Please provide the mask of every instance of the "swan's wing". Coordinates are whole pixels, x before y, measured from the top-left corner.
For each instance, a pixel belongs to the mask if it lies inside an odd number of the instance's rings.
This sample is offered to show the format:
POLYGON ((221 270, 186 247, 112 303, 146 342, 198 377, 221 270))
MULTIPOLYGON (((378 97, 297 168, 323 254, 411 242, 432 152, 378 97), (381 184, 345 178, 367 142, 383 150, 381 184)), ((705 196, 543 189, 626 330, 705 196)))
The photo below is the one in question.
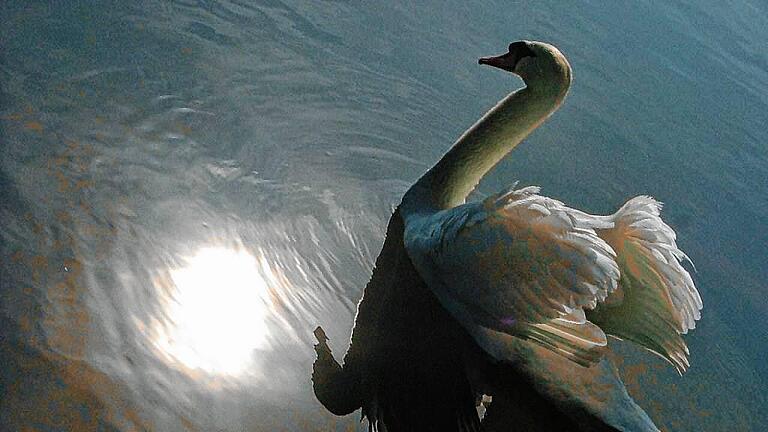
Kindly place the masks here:
POLYGON ((595 226, 604 226, 600 220, 581 216, 577 219, 574 212, 558 201, 537 195, 538 188, 529 187, 492 196, 481 203, 468 204, 426 216, 410 216, 406 222, 405 245, 416 267, 446 308, 462 322, 470 322, 518 336, 523 336, 581 363, 590 363, 600 359, 594 352, 607 344, 603 332, 584 318, 582 308, 592 308, 615 288, 619 275, 614 252, 594 231, 595 226))
POLYGON ((675 232, 659 218, 661 204, 650 197, 640 196, 628 201, 612 218, 615 227, 598 230, 598 234, 616 251, 621 273, 619 288, 602 304, 589 314, 589 318, 608 333, 637 343, 667 359, 682 373, 689 366, 688 357, 689 351, 681 336, 695 327, 695 321, 699 319, 702 301, 689 273, 682 267, 681 262, 689 258, 677 247, 675 232))

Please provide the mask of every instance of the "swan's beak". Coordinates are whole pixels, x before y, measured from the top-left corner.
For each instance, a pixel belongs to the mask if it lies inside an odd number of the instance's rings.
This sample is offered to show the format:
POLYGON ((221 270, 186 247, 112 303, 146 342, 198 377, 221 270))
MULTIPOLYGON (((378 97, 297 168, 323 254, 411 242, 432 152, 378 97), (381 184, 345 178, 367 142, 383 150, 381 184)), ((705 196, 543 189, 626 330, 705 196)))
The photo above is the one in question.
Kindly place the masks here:
POLYGON ((502 55, 489 57, 483 57, 478 60, 478 63, 487 65, 502 69, 513 73, 517 62, 517 56, 512 53, 507 53, 502 55))
POLYGON ((521 41, 510 44, 508 52, 502 55, 491 57, 483 57, 478 60, 478 64, 484 64, 499 68, 510 72, 515 73, 515 68, 520 60, 525 57, 536 57, 535 53, 530 48, 527 41, 521 41))

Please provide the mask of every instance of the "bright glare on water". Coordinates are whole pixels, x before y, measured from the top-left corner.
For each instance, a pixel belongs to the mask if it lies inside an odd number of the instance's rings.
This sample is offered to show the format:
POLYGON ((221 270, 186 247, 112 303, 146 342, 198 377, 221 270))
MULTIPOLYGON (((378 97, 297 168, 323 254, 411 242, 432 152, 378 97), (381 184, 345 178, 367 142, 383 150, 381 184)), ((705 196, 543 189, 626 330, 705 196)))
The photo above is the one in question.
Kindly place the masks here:
POLYGON ((169 270, 174 290, 166 310, 169 322, 157 329, 158 335, 155 341, 160 351, 190 368, 218 374, 237 375, 252 365, 251 357, 255 349, 264 345, 267 330, 265 316, 269 311, 270 303, 267 284, 263 274, 269 268, 262 268, 254 256, 244 251, 221 248, 203 248, 185 262, 183 267, 169 270))

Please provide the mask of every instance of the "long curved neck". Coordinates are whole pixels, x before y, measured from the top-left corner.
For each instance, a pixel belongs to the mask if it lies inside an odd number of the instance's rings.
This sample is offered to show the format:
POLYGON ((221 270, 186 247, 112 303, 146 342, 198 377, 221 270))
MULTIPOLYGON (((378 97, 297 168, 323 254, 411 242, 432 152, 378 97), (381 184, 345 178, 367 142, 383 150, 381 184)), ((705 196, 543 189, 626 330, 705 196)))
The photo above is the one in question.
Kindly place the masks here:
POLYGON ((423 208, 446 209, 462 204, 484 175, 490 170, 508 153, 553 113, 562 103, 570 85, 570 76, 560 82, 535 83, 508 95, 465 132, 439 162, 417 181, 404 198, 403 203, 407 208, 413 205, 423 208))

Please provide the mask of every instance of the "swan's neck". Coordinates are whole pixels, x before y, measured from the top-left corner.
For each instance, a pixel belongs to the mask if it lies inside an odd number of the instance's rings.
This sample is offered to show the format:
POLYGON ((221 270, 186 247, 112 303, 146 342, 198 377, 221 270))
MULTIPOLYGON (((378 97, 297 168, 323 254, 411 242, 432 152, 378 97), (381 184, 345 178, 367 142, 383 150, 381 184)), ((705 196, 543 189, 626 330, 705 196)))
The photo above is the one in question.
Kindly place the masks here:
POLYGON ((446 209, 462 204, 484 175, 491 169, 509 152, 543 122, 561 105, 570 84, 569 76, 560 83, 551 83, 528 86, 512 93, 503 99, 460 137, 447 154, 410 189, 403 200, 404 210, 414 212, 418 209, 446 209))

